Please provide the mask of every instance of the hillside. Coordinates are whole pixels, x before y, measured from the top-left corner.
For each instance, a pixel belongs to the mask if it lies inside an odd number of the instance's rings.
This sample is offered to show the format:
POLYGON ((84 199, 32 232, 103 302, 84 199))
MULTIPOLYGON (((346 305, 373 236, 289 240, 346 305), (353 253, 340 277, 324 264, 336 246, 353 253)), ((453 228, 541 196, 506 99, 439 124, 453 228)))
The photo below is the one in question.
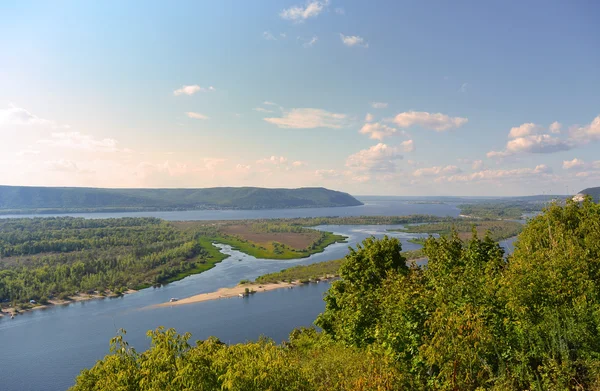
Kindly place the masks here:
POLYGON ((588 188, 583 190, 578 194, 589 195, 597 202, 600 202, 600 187, 594 187, 592 188, 588 188))
POLYGON ((196 189, 113 189, 91 188, 0 186, 0 211, 36 210, 41 211, 79 210, 94 211, 138 210, 207 209, 265 209, 354 206, 363 204, 349 194, 322 188, 272 189, 249 187, 227 187, 196 189))

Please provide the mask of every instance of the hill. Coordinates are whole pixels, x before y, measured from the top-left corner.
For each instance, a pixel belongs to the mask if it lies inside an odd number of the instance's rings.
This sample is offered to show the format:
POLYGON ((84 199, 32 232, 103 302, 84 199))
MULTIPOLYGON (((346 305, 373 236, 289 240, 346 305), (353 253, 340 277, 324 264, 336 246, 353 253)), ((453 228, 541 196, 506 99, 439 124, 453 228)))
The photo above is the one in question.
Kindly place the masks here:
POLYGON ((594 187, 592 188, 588 188, 583 190, 578 194, 586 195, 590 195, 596 202, 600 202, 600 187, 594 187))
POLYGON ((0 186, 0 211, 66 211, 89 211, 146 210, 225 209, 266 209, 324 207, 355 206, 363 204, 349 194, 322 188, 273 189, 250 187, 226 187, 195 189, 114 189, 96 188, 0 186))

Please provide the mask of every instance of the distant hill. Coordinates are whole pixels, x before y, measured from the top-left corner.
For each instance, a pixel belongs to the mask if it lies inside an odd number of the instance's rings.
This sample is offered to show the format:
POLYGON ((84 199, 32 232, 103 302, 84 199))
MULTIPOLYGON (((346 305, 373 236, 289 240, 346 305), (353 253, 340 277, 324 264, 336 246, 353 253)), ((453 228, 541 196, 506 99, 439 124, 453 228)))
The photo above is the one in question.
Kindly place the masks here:
POLYGON ((578 194, 585 195, 590 195, 596 202, 600 202, 600 187, 594 187, 592 188, 588 188, 583 190, 578 194))
POLYGON ((98 211, 137 210, 174 210, 197 209, 268 209, 291 208, 355 206, 363 204, 347 193, 321 188, 274 189, 250 187, 226 187, 195 189, 117 189, 62 187, 40 187, 0 186, 0 212, 26 210, 47 211, 73 211, 77 210, 93 212, 98 211))

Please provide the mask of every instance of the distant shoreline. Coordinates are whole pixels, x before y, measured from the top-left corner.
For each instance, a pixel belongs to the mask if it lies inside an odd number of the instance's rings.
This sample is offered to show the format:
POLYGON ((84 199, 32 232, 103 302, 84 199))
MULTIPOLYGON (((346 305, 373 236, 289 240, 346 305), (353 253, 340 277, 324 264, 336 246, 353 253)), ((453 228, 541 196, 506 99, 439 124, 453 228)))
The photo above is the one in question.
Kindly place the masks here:
POLYGON ((102 299, 109 298, 116 298, 124 295, 138 292, 139 291, 130 289, 121 295, 110 293, 106 295, 94 294, 93 295, 83 294, 72 295, 69 300, 49 300, 47 304, 36 304, 32 307, 23 309, 18 309, 14 307, 1 308, 0 318, 21 315, 36 310, 51 308, 57 306, 64 306, 79 302, 102 299))
POLYGON ((123 213, 154 212, 184 212, 207 211, 264 211, 302 209, 315 209, 338 208, 364 206, 364 204, 356 205, 315 206, 313 205, 288 207, 270 208, 250 208, 228 207, 182 208, 108 208, 104 209, 100 208, 86 209, 88 208, 48 209, 0 209, 0 216, 42 215, 80 214, 123 213))

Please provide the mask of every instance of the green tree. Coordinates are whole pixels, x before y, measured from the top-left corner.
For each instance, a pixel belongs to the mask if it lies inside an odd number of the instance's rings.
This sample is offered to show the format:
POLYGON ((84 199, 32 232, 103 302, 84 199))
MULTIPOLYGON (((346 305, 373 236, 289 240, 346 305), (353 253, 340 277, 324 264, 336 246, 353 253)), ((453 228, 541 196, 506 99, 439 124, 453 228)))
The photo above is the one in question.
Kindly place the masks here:
POLYGON ((361 347, 372 343, 375 338, 374 332, 380 316, 378 305, 380 298, 378 290, 390 273, 407 274, 409 269, 406 264, 406 260, 401 253, 402 249, 398 239, 385 237, 379 241, 373 237, 365 239, 356 249, 350 249, 350 253, 345 257, 340 268, 341 279, 333 283, 325 298, 326 306, 326 311, 317 318, 316 324, 335 339, 340 340, 352 345, 361 347))

